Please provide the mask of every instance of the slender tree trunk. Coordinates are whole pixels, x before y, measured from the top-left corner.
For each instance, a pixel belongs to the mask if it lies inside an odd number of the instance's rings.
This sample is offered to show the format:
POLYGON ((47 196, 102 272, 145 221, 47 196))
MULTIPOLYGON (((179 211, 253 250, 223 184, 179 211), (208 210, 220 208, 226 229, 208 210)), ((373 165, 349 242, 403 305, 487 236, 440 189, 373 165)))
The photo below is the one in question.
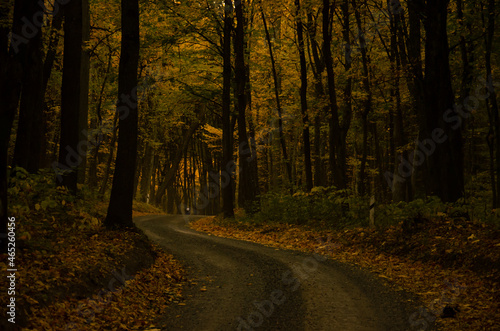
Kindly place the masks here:
POLYGON ((151 183, 152 158, 153 158, 152 152, 152 148, 149 143, 146 142, 146 146, 145 153, 142 170, 141 181, 141 186, 140 190, 141 194, 141 202, 147 202, 148 200, 149 191, 151 183))
POLYGON ((287 174, 291 193, 293 190, 293 180, 291 166, 288 154, 285 140, 284 136, 283 123, 281 102, 280 95, 279 81, 273 49, 266 18, 261 4, 261 15, 266 36, 271 62, 272 74, 273 74, 274 90, 278 115, 278 120, 279 140, 281 147, 285 164, 287 174))
POLYGON ((82 159, 78 168, 78 183, 85 184, 87 161, 87 155, 89 146, 88 141, 89 141, 88 132, 88 122, 90 71, 90 54, 87 48, 88 41, 90 40, 90 15, 89 0, 77 0, 82 2, 81 7, 83 11, 79 14, 82 16, 81 53, 81 65, 80 88, 80 96, 79 127, 78 131, 79 135, 79 144, 87 147, 82 150, 81 157, 82 159))
POLYGON ((118 114, 115 114, 113 125, 113 132, 110 145, 110 150, 107 162, 103 179, 102 184, 99 191, 99 196, 102 197, 104 196, 107 189, 108 182, 111 174, 111 167, 113 163, 114 157, 115 147, 118 136, 118 129, 117 124, 118 118, 118 114))
POLYGON ((342 153, 339 148, 341 144, 341 136, 339 120, 339 115, 335 85, 335 76, 333 68, 333 60, 331 50, 331 15, 331 11, 332 11, 329 0, 323 0, 323 54, 328 80, 328 90, 330 106, 329 125, 329 145, 330 149, 329 154, 330 167, 332 174, 332 181, 335 186, 340 189, 346 188, 345 172, 344 174, 340 165, 346 160, 340 160, 342 157, 342 153))
POLYGON ((349 0, 345 0, 341 6, 342 14, 342 32, 344 44, 344 68, 347 79, 345 86, 343 90, 342 120, 341 122, 337 139, 337 147, 338 153, 337 157, 342 183, 342 188, 347 188, 348 181, 347 174, 347 151, 346 140, 352 117, 352 75, 350 74, 352 66, 350 28, 350 19, 349 0))
POLYGON ((81 98, 86 98, 88 91, 88 86, 84 82, 89 79, 84 78, 86 67, 84 57, 82 50, 84 39, 84 35, 83 0, 69 2, 65 7, 63 76, 62 80, 61 103, 61 134, 60 139, 57 184, 65 187, 75 193, 77 189, 78 172, 85 156, 87 150, 83 150, 83 142, 86 142, 86 138, 79 143, 83 133, 81 131, 83 124, 80 122, 87 116, 81 113, 87 110, 82 108, 86 102, 81 98))
POLYGON ((222 104, 223 148, 223 158, 221 173, 221 178, 226 181, 220 184, 222 191, 223 207, 224 217, 229 218, 234 217, 234 206, 233 183, 234 179, 232 170, 234 165, 233 156, 232 135, 231 116, 230 112, 231 100, 231 42, 232 20, 232 11, 233 5, 232 0, 225 0, 224 26, 223 35, 223 87, 222 104))
POLYGON ((235 75, 237 102, 238 124, 239 150, 238 149, 240 178, 238 200, 239 206, 244 208, 248 213, 253 207, 254 203, 257 199, 258 191, 258 182, 254 172, 252 163, 255 159, 254 154, 252 153, 250 144, 247 133, 246 124, 247 92, 246 84, 247 80, 246 75, 247 71, 245 63, 245 20, 243 11, 243 1, 237 1, 235 4, 236 20, 237 22, 234 42, 235 46, 235 75))
POLYGON ((370 78, 369 61, 365 39, 361 20, 360 5, 353 0, 353 4, 358 32, 358 40, 361 51, 363 75, 362 78, 362 87, 366 95, 363 101, 362 117, 363 137, 362 155, 359 180, 359 194, 362 196, 366 194, 366 173, 365 171, 368 153, 368 116, 372 109, 372 95, 370 78))
POLYGON ((313 186, 312 168, 311 159, 310 133, 309 128, 309 120, 307 106, 307 65, 305 55, 305 48, 303 32, 303 26, 301 16, 301 9, 300 0, 295 0, 296 12, 297 35, 298 41, 300 64, 300 68, 301 86, 300 90, 301 106, 301 111, 303 126, 304 152, 306 183, 306 191, 310 192, 313 186))
POLYGON ((112 227, 133 227, 132 216, 132 207, 134 188, 137 151, 138 120, 137 93, 137 86, 138 80, 137 76, 139 57, 140 40, 139 35, 139 7, 138 0, 122 0, 121 6, 122 38, 119 69, 117 114, 119 114, 119 131, 117 156, 109 207, 105 221, 105 225, 112 227))
POLYGON ((203 109, 199 116, 201 117, 191 124, 189 129, 187 130, 182 139, 182 143, 180 147, 176 151, 175 157, 170 165, 166 164, 165 169, 165 175, 163 176, 163 180, 159 186, 156 196, 156 204, 160 205, 166 189, 175 178, 180 163, 189 146, 191 139, 203 120, 206 109, 203 109))
MULTIPOLYGON (((320 50, 321 48, 316 40, 317 30, 316 22, 314 21, 311 6, 307 6, 307 30, 310 42, 310 53, 312 53, 313 62, 311 61, 313 65, 314 83, 314 94, 316 100, 324 100, 326 97, 323 85, 322 78, 325 68, 325 64, 322 57, 320 55, 320 50)), ((318 111, 314 119, 314 186, 326 186, 328 181, 326 177, 324 165, 322 160, 324 148, 322 141, 321 126, 323 117, 328 111, 329 107, 321 106, 322 107, 321 111, 318 111)))
POLYGON ((495 88, 493 84, 491 57, 495 32, 495 16, 497 12, 497 9, 495 5, 495 0, 488 0, 488 9, 487 11, 488 15, 485 40, 486 41, 485 54, 486 78, 490 95, 487 100, 492 116, 494 129, 493 131, 495 135, 493 141, 495 142, 496 162, 496 191, 496 201, 494 201, 494 207, 500 207, 500 117, 499 110, 495 88))

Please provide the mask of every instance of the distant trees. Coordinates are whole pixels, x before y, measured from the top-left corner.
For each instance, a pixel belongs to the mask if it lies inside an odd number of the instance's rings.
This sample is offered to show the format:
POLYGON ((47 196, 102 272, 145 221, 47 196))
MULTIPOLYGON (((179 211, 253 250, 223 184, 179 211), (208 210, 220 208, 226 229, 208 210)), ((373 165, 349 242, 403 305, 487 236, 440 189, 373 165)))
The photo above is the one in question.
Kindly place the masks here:
POLYGON ((500 205, 500 125, 495 76, 500 64, 494 55, 500 51, 496 30, 496 1, 392 0, 382 3, 371 0, 301 0, 208 2, 192 7, 189 2, 157 2, 142 6, 134 1, 113 2, 80 0, 44 6, 21 0, 9 0, 1 3, 1 91, 4 102, 0 105, 1 127, 0 197, 3 227, 6 219, 8 165, 22 167, 33 173, 50 164, 56 171, 57 183, 77 193, 78 184, 86 184, 103 199, 112 188, 107 225, 131 226, 131 203, 133 196, 177 214, 189 207, 192 213, 222 214, 231 218, 239 207, 251 213, 263 194, 308 192, 319 186, 332 186, 354 196, 376 195, 379 201, 402 201, 434 195, 451 202, 479 192, 495 208, 500 205), (141 34, 137 33, 138 9, 143 13, 141 34))

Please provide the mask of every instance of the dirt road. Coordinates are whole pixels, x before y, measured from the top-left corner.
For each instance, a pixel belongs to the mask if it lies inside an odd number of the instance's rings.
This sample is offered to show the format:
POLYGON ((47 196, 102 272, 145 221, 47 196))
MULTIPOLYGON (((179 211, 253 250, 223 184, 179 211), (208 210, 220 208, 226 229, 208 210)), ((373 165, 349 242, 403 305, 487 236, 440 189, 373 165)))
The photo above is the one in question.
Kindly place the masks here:
POLYGON ((369 273, 325 258, 321 255, 275 249, 248 242, 211 236, 191 230, 186 224, 200 216, 147 216, 134 219, 136 224, 154 241, 170 252, 187 267, 190 279, 196 279, 197 285, 187 289, 185 305, 173 305, 169 314, 160 322, 163 330, 212 330, 216 331, 235 330, 339 330, 343 331, 354 330, 411 330, 409 318, 416 309, 408 305, 408 296, 401 292, 396 293, 384 286, 369 273))

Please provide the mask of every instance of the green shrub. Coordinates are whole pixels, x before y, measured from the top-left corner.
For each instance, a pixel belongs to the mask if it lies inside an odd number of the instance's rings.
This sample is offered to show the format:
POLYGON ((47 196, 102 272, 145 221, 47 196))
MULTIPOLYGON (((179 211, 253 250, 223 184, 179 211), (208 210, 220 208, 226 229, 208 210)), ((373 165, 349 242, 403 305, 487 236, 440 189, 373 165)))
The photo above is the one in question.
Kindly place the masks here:
POLYGON ((292 195, 271 192, 261 196, 260 203, 260 211, 252 217, 257 222, 276 222, 294 224, 304 224, 312 222, 321 222, 333 228, 341 228, 354 225, 366 225, 368 214, 368 200, 357 197, 354 197, 348 190, 336 190, 332 188, 319 187, 315 187, 310 193, 298 192, 292 195))

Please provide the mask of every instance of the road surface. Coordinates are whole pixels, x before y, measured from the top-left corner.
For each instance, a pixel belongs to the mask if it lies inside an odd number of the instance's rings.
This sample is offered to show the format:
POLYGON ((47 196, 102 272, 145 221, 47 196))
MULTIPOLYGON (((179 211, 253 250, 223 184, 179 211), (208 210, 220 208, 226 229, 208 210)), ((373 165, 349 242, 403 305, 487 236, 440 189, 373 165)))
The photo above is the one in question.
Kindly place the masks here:
POLYGON ((176 259, 185 265, 190 278, 198 283, 185 291, 185 305, 173 304, 168 313, 159 323, 163 330, 212 330, 216 331, 235 330, 312 330, 316 331, 327 330, 354 331, 371 330, 410 330, 410 317, 417 309, 407 304, 409 296, 400 292, 396 293, 384 286, 368 272, 327 259, 320 255, 277 249, 243 241, 212 236, 191 230, 187 225, 188 221, 197 220, 200 216, 165 215, 137 217, 134 222, 152 240, 174 255, 176 259))

